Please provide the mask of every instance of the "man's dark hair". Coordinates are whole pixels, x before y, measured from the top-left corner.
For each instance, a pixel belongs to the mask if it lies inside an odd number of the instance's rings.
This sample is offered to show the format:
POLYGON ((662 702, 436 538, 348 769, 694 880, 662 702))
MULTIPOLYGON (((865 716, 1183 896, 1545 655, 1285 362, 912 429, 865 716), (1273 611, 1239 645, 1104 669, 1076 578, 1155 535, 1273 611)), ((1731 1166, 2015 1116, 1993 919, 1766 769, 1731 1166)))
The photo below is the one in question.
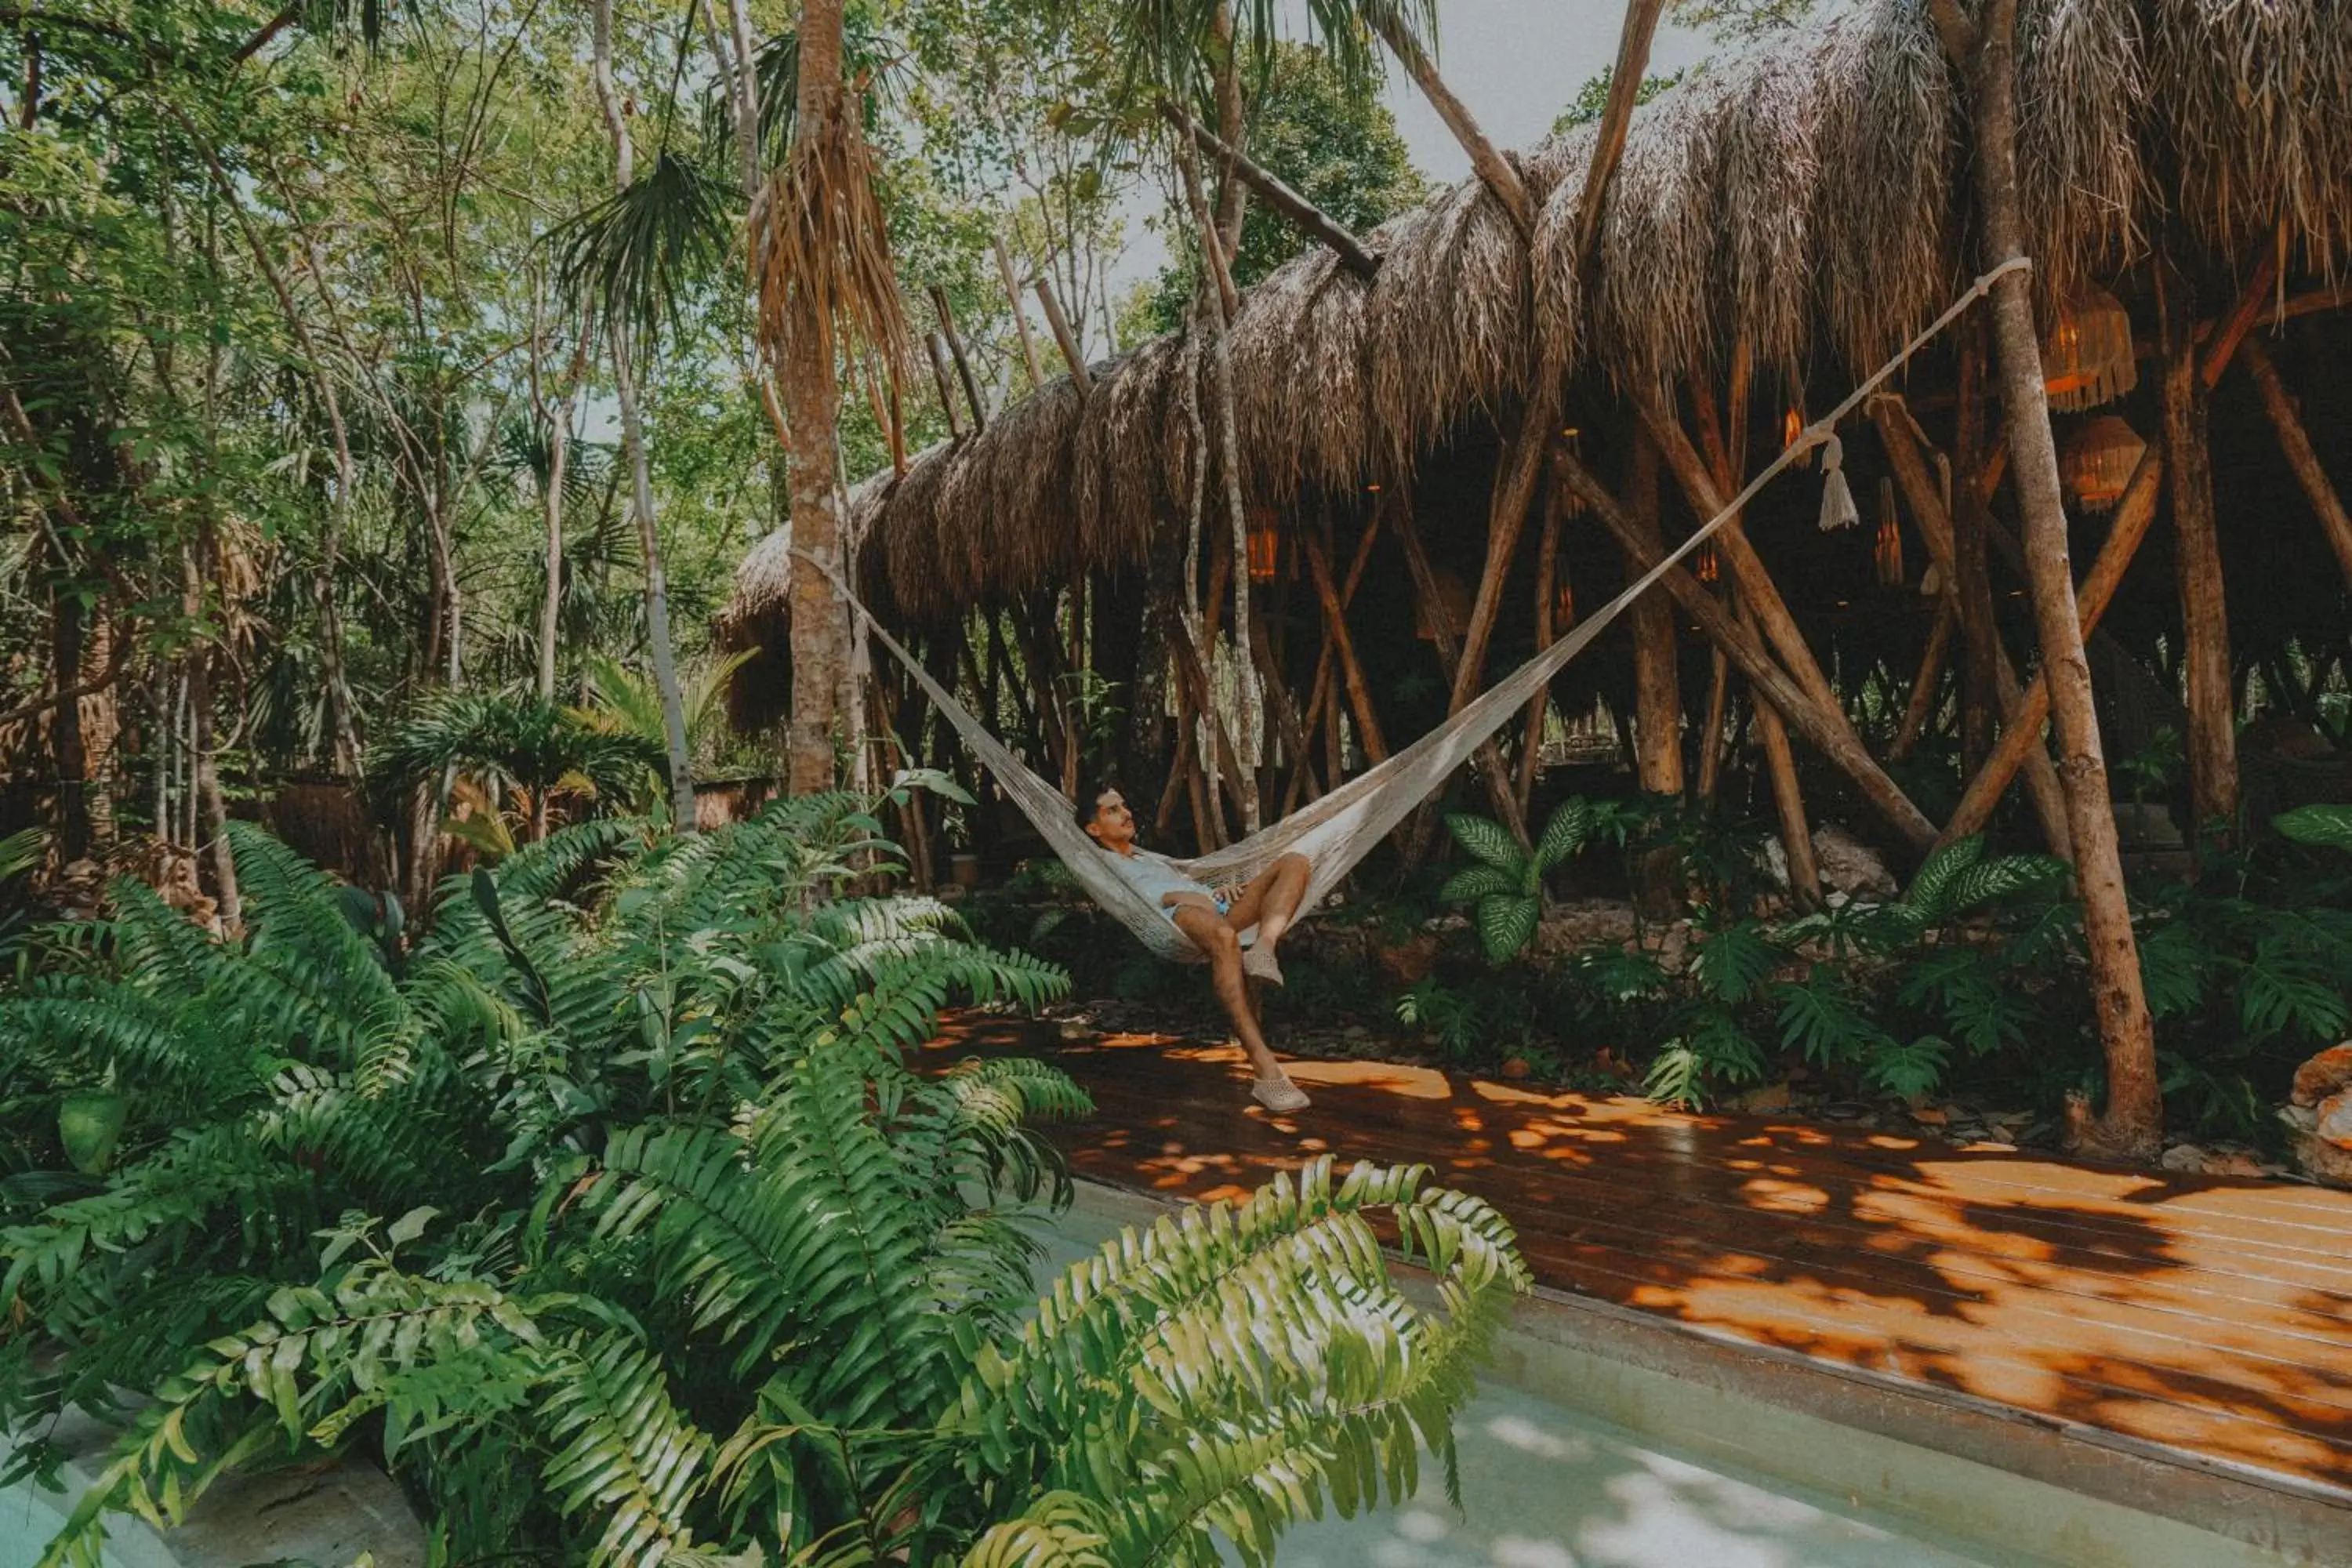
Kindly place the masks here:
POLYGON ((1076 798, 1074 813, 1076 823, 1083 830, 1091 826, 1097 813, 1099 800, 1105 795, 1118 791, 1118 787, 1115 783, 1106 780, 1096 782, 1091 788, 1082 787, 1076 798))

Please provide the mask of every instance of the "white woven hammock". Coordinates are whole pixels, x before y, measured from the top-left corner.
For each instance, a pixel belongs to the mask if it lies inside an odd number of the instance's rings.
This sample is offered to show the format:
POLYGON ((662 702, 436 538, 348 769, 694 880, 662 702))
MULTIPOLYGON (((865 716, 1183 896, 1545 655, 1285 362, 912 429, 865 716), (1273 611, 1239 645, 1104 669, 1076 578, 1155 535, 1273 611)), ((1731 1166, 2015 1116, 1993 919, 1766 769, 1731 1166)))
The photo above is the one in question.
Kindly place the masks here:
MULTIPOLYGON (((2030 265, 2021 257, 1988 273, 1828 415, 1810 426, 1719 512, 1565 637, 1527 661, 1432 731, 1370 770, 1255 835, 1210 855, 1173 864, 1207 887, 1247 882, 1290 852, 1306 857, 1312 871, 1300 912, 1311 908, 1340 882, 1359 861, 1619 616, 1679 562, 1741 511, 1766 483, 1811 447, 1829 438, 1835 424, 2007 272, 2030 265)), ((869 631, 896 657, 1097 902, 1160 958, 1198 963, 1204 957, 1188 937, 1114 868, 1111 857, 1076 823, 1072 803, 1002 743, 892 636, 880 626, 837 577, 835 583, 869 631)))

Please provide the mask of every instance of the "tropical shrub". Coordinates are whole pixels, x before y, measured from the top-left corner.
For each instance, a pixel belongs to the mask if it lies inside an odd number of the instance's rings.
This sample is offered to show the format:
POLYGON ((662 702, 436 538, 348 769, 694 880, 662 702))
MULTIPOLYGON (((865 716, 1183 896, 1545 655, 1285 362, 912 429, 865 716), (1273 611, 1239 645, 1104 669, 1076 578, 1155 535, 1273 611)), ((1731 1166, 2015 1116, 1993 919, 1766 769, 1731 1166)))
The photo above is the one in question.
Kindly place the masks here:
POLYGON ((1472 903, 1481 943, 1490 962, 1500 963, 1518 954, 1534 936, 1542 917, 1545 876, 1581 849, 1591 834, 1596 820, 1594 807, 1581 797, 1571 797, 1557 806, 1531 847, 1523 849, 1508 830, 1488 819, 1466 814, 1449 814, 1445 819, 1449 832, 1474 860, 1448 880, 1439 896, 1444 903, 1472 903))
POLYGON ((910 1059, 950 1000, 1043 1003, 1066 985, 1051 966, 971 942, 949 910, 924 899, 846 897, 878 837, 859 800, 785 801, 748 825, 682 839, 610 819, 569 828, 445 889, 429 936, 411 944, 359 931, 326 879, 260 833, 232 826, 251 935, 218 944, 127 880, 107 922, 48 934, 43 972, 0 1006, 0 1092, 8 1102, 0 1423, 19 1439, 15 1475, 53 1472, 42 1423, 74 1405, 125 1420, 123 1436, 45 1561, 93 1563, 110 1510, 168 1524, 236 1466, 363 1447, 417 1500, 438 1563, 508 1556, 634 1565, 759 1557, 789 1563, 1213 1563, 1218 1532, 1264 1562, 1281 1526, 1328 1500, 1344 1510, 1411 1488, 1420 1444, 1441 1450, 1487 1338, 1526 1277, 1503 1221, 1414 1169, 1313 1167, 1236 1209, 1169 1218, 1076 1266, 1030 1314, 1031 1217, 1067 1192, 1062 1166, 1031 1123, 1087 1111, 1087 1098, 1050 1066, 996 1058, 922 1073, 910 1059), (1376 1222, 1440 1279, 1435 1310, 1408 1304, 1387 1277, 1376 1222))

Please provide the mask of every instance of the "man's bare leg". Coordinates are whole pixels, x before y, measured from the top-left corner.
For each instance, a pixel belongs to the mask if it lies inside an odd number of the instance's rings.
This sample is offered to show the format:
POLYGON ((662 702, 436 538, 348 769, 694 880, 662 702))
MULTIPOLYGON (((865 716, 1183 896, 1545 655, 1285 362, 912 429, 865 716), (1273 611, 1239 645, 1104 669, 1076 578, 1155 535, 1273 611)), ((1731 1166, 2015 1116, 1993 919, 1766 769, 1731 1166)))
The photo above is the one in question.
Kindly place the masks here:
POLYGON ((1305 857, 1294 853, 1284 855, 1246 886, 1225 917, 1225 922, 1237 933, 1256 926, 1255 939, 1244 956, 1244 970, 1251 975, 1278 984, 1284 983, 1276 958, 1277 945, 1303 902, 1311 877, 1311 866, 1305 857))
POLYGON ((1212 972, 1213 986, 1261 1084, 1288 1086, 1288 1078, 1265 1043, 1249 995, 1237 931, 1210 906, 1183 904, 1174 910, 1174 922, 1207 956, 1212 972))

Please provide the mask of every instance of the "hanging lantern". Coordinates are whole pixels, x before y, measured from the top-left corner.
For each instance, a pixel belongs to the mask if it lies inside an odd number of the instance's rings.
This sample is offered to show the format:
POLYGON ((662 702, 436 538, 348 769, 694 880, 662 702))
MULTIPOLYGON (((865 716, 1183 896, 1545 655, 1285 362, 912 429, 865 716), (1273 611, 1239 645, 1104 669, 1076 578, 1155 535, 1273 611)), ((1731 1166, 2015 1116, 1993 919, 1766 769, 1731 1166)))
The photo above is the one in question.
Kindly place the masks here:
POLYGON ((2104 289, 2091 289, 2063 305, 2042 350, 2046 393, 2052 408, 2073 413, 2107 403, 2130 391, 2137 384, 2137 363, 2129 316, 2122 304, 2104 289))
POLYGON ((2111 510, 2124 494, 2145 453, 2147 444, 2122 417, 2107 414, 2086 421, 2070 436, 2062 452, 2060 466, 2066 489, 2087 513, 2111 510))
POLYGON ((1552 607, 1552 626, 1555 636, 1573 626, 1576 617, 1576 605, 1571 584, 1563 567, 1556 584, 1552 607))
MULTIPOLYGON (((1806 426, 1806 422, 1801 407, 1793 405, 1783 413, 1783 451, 1799 444, 1806 426)), ((1812 461, 1810 450, 1800 453, 1792 462, 1790 467, 1808 467, 1812 461)))
POLYGON ((1883 588, 1900 588, 1906 576, 1902 539, 1896 510, 1893 481, 1882 476, 1879 488, 1881 516, 1874 549, 1874 567, 1877 582, 1883 588))
POLYGON ((1700 546, 1694 558, 1694 576, 1702 584, 1714 584, 1719 581, 1720 572, 1719 560, 1715 543, 1710 540, 1700 546))
POLYGON ((1819 526, 1823 532, 1859 526, 1860 518, 1848 480, 1842 468, 1842 441, 1832 433, 1825 440, 1823 465, 1825 477, 1819 526))
POLYGON ((1270 508, 1252 509, 1246 538, 1247 567, 1250 582, 1258 584, 1269 584, 1276 578, 1279 560, 1279 538, 1276 517, 1270 508))

